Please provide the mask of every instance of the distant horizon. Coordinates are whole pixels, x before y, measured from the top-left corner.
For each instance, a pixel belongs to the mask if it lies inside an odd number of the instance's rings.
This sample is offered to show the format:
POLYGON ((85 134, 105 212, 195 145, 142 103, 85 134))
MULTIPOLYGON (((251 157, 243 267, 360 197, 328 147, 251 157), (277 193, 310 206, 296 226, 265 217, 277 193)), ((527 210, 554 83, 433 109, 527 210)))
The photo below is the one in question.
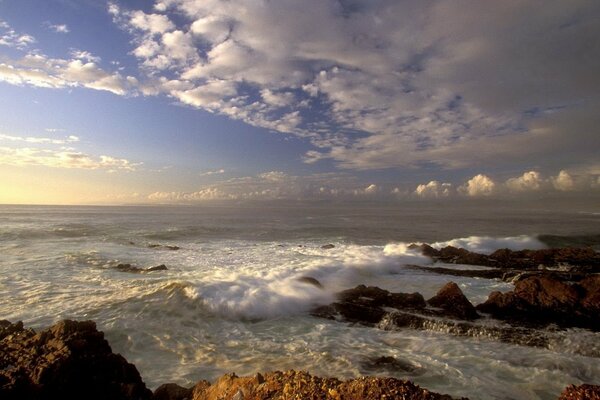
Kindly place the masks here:
POLYGON ((597 196, 600 192, 600 73, 600 49, 594 45, 600 35, 600 3, 594 0, 537 2, 403 1, 383 0, 378 2, 321 0, 267 2, 171 0, 138 1, 110 0, 93 1, 23 0, 16 2, 0 1, 0 203, 117 204, 167 204, 243 201, 403 201, 417 199, 521 198, 563 196, 597 196))

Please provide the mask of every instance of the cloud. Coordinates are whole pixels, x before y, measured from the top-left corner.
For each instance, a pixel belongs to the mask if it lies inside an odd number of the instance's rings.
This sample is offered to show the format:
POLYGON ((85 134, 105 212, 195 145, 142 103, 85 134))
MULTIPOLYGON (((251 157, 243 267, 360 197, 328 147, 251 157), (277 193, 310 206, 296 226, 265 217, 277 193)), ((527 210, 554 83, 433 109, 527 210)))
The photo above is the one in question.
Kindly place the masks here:
POLYGON ((227 171, 224 169, 220 169, 216 170, 211 170, 200 174, 200 176, 208 176, 224 174, 227 171))
MULTIPOLYGON (((78 136, 70 135, 63 138, 35 137, 0 134, 0 165, 23 166, 42 166, 55 168, 78 169, 87 169, 91 170, 102 169, 109 172, 124 171, 136 171, 143 163, 137 163, 121 158, 105 155, 95 156, 77 150, 73 146, 81 140, 78 136)), ((52 129, 51 131, 64 131, 62 130, 52 129)))
POLYGON ((561 191, 571 191, 576 188, 574 179, 567 171, 561 170, 557 176, 551 178, 552 183, 555 189, 561 191))
POLYGON ((10 25, 4 21, 0 20, 0 46, 5 46, 18 49, 23 50, 27 48, 32 44, 36 42, 36 39, 31 35, 22 33, 18 33, 10 27, 10 25))
POLYGON ((134 93, 137 85, 137 79, 130 77, 124 77, 117 72, 107 72, 100 67, 95 62, 86 60, 88 52, 74 54, 78 58, 70 59, 53 59, 41 54, 29 54, 18 60, 7 60, 0 64, 0 81, 16 85, 25 85, 46 88, 57 88, 80 87, 111 92, 118 95, 124 95, 134 93))
POLYGON ((496 187, 494 181, 487 176, 482 174, 478 174, 472 178, 464 185, 459 188, 459 192, 472 197, 490 196, 494 194, 496 187))
POLYGON ((70 30, 66 24, 52 24, 48 23, 47 26, 49 29, 56 33, 65 33, 65 34, 70 32, 70 30))
POLYGON ((527 151, 542 161, 559 141, 579 150, 586 147, 566 139, 567 125, 554 128, 550 120, 560 116, 571 122, 582 121, 573 134, 585 137, 598 104, 593 94, 599 85, 600 49, 584 45, 593 42, 600 32, 593 16, 600 13, 600 5, 590 1, 565 2, 550 1, 540 13, 533 1, 480 3, 475 6, 465 0, 432 2, 385 0, 357 5, 337 1, 275 2, 266 7, 261 2, 172 0, 155 2, 153 15, 109 5, 109 11, 119 18, 119 24, 130 31, 137 46, 133 53, 151 76, 179 82, 186 90, 169 89, 155 80, 154 94, 164 93, 188 105, 224 115, 256 126, 308 138, 314 147, 303 157, 308 164, 331 158, 339 167, 357 170, 429 165, 447 168, 461 168, 480 165, 492 159, 500 163, 522 158, 527 151), (590 104, 584 111, 578 103, 583 99, 590 104), (483 148, 481 154, 473 154, 473 148, 483 148), (226 90, 210 90, 214 84, 226 90))
POLYGON ((448 183, 442 183, 438 181, 434 180, 426 184, 422 184, 418 185, 414 192, 415 195, 422 198, 436 198, 447 197, 452 194, 452 184, 448 183))
POLYGON ((542 178, 540 173, 535 171, 528 171, 530 172, 525 172, 522 176, 508 179, 505 184, 510 191, 517 192, 538 191, 544 186, 545 182, 542 178))
POLYGON ((62 150, 31 148, 30 147, 18 148, 4 147, 0 146, 0 164, 16 166, 42 166, 55 168, 78 169, 87 169, 91 170, 102 169, 112 172, 120 170, 125 171, 134 171, 142 164, 138 163, 133 163, 127 160, 104 155, 99 157, 95 157, 88 154, 72 150, 62 150))

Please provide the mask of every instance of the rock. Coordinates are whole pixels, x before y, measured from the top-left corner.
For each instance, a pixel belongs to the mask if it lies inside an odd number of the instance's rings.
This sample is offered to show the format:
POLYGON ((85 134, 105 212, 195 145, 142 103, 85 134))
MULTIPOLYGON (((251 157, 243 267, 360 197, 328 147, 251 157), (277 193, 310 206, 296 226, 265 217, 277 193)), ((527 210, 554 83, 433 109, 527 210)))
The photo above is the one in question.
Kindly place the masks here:
POLYGON ((510 281, 521 274, 520 270, 492 269, 486 269, 468 270, 438 267, 434 267, 415 265, 406 265, 405 268, 407 268, 439 274, 463 277, 469 277, 491 279, 500 279, 506 281, 510 281))
POLYGON ((3 400, 18 399, 102 399, 128 400, 133 399, 150 399, 153 395, 145 386, 136 368, 120 355, 113 353, 102 332, 97 331, 95 323, 91 321, 78 322, 66 320, 58 323, 50 328, 37 334, 32 330, 23 330, 16 334, 5 336, 0 342, 0 396, 3 400))
POLYGON ((192 399, 193 389, 191 388, 185 388, 173 383, 168 383, 160 386, 155 390, 153 396, 153 400, 188 400, 192 399))
POLYGON ((479 316, 475 308, 464 295, 456 283, 452 282, 448 282, 445 286, 440 289, 435 296, 428 300, 427 303, 434 307, 442 308, 446 313, 449 316, 465 320, 473 320, 479 318, 479 316))
POLYGON ((321 245, 321 249, 331 249, 335 248, 335 245, 331 244, 327 244, 322 246, 321 245))
POLYGON ((264 381, 260 383, 253 377, 238 377, 233 374, 224 375, 211 385, 202 384, 194 387, 193 400, 200 400, 235 399, 233 398, 260 400, 267 399, 340 399, 348 400, 395 399, 404 398, 414 400, 452 400, 450 396, 430 392, 410 382, 392 378, 365 377, 344 381, 333 378, 322 378, 313 376, 306 372, 290 370, 285 372, 277 371, 264 374, 264 381))
POLYGON ((113 268, 121 272, 132 273, 140 273, 158 271, 168 270, 168 268, 163 264, 157 266, 151 267, 145 269, 133 266, 132 265, 127 263, 128 264, 119 264, 115 267, 113 268))
POLYGON ((168 268, 163 264, 156 266, 147 268, 145 271, 148 272, 157 271, 161 271, 168 270, 168 268))
POLYGON ((390 356, 384 356, 382 357, 370 358, 361 363, 361 367, 368 372, 374 372, 378 371, 389 372, 402 372, 409 373, 413 374, 421 369, 420 367, 411 363, 407 361, 399 360, 397 358, 390 356))
POLYGON ((9 321, 5 320, 0 320, 0 340, 1 340, 8 336, 13 335, 18 335, 30 333, 34 332, 30 330, 25 330, 22 322, 20 321, 14 324, 9 321))
POLYGON ((506 269, 529 270, 542 268, 566 268, 588 273, 600 272, 600 253, 595 252, 592 248, 579 248, 573 247, 532 250, 513 251, 508 249, 500 249, 488 255, 472 252, 465 249, 448 246, 438 250, 426 244, 408 246, 413 249, 418 248, 422 254, 431 258, 435 261, 458 264, 488 266, 506 269))
POLYGON ((346 290, 337 294, 338 301, 327 306, 322 306, 312 310, 311 314, 318 317, 334 319, 338 316, 349 322, 356 322, 364 324, 371 325, 378 323, 387 312, 383 307, 389 307, 399 309, 423 309, 426 305, 422 296, 418 293, 406 294, 408 293, 390 293, 389 291, 376 287, 368 287, 364 285, 360 285, 355 288, 346 290))
POLYGON ((600 400, 600 386, 587 384, 583 384, 579 386, 572 385, 568 386, 561 394, 558 400, 600 400))
POLYGON ((150 248, 161 248, 163 249, 175 251, 180 249, 180 247, 179 246, 171 245, 152 244, 151 244, 148 244, 147 247, 150 248))
POLYGON ((517 282, 513 291, 506 293, 492 292, 486 302, 477 306, 477 310, 514 324, 532 324, 545 325, 553 323, 563 327, 578 327, 591 329, 596 331, 600 330, 600 323, 598 319, 600 282, 600 278, 596 275, 583 280, 578 284, 569 284, 548 276, 534 276, 526 278, 517 282))
POLYGON ((323 288, 322 284, 315 278, 308 276, 304 276, 297 279, 300 282, 306 283, 314 286, 321 289, 323 288))

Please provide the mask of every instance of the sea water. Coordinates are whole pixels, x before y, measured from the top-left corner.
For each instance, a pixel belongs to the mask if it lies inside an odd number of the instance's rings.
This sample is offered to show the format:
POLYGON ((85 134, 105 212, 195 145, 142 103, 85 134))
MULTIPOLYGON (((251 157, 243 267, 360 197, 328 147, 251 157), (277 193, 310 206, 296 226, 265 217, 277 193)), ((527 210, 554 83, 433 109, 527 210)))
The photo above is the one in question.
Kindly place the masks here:
POLYGON ((38 330, 65 318, 96 321, 114 350, 136 365, 149 388, 171 381, 188 386, 201 379, 212 380, 225 373, 252 374, 258 371, 301 369, 318 375, 351 378, 366 374, 397 377, 411 380, 431 390, 474 399, 554 399, 567 384, 600 383, 600 335, 579 329, 550 332, 550 348, 536 348, 498 342, 486 337, 459 337, 446 333, 443 328, 420 331, 405 329, 389 331, 312 317, 310 309, 332 302, 336 292, 364 283, 399 292, 420 292, 427 299, 449 280, 456 281, 473 304, 482 303, 492 290, 511 291, 512 285, 504 281, 439 275, 405 267, 409 265, 430 265, 432 261, 407 247, 411 243, 429 243, 438 248, 449 244, 488 254, 498 248, 516 249, 579 244, 600 245, 600 213, 596 204, 530 204, 467 202, 462 203, 409 203, 391 206, 328 205, 310 206, 266 206, 90 207, 0 206, 0 319, 19 320, 38 330), (372 369, 368 361, 390 355, 412 367, 406 370, 372 369), (115 268, 120 263, 142 268, 165 264, 169 270, 146 273, 126 273, 115 268), (323 289, 298 280, 309 276, 321 282, 323 289))

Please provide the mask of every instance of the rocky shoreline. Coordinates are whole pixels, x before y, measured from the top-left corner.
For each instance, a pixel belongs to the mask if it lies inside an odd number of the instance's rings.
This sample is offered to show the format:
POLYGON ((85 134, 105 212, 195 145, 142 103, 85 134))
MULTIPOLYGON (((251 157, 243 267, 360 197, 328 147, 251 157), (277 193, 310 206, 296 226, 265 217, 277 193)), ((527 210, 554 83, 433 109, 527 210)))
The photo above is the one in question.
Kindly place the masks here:
MULTIPOLYGON (((335 302, 312 309, 311 314, 316 317, 387 330, 408 329, 426 330, 437 329, 453 335, 480 337, 514 344, 548 348, 552 332, 570 328, 578 328, 600 333, 600 256, 590 249, 555 249, 513 252, 509 250, 500 250, 488 256, 450 247, 438 250, 427 245, 413 246, 435 262, 488 266, 488 270, 459 270, 446 267, 415 267, 439 274, 462 273, 489 279, 511 279, 516 286, 508 293, 492 292, 483 304, 473 305, 464 295, 458 285, 449 281, 433 297, 426 299, 419 293, 395 293, 376 287, 362 285, 337 293, 335 302)), ((119 354, 115 354, 93 321, 76 321, 64 320, 38 333, 19 322, 0 321, 0 398, 4 400, 23 399, 154 399, 169 400, 234 399, 453 399, 447 395, 431 392, 405 380, 380 377, 365 377, 344 381, 329 377, 317 377, 303 371, 281 371, 261 372, 249 377, 226 374, 212 383, 201 381, 188 389, 169 382, 151 392, 145 385, 136 367, 119 354)), ((412 371, 413 366, 392 357, 375 357, 364 362, 366 371, 376 371, 381 367, 402 371, 412 371)), ((600 386, 584 385, 566 387, 559 399, 600 399, 600 386)), ((311 277, 301 277, 300 282, 323 289, 320 281, 311 277)), ((593 357, 600 357, 593 349, 585 349, 593 357)))

